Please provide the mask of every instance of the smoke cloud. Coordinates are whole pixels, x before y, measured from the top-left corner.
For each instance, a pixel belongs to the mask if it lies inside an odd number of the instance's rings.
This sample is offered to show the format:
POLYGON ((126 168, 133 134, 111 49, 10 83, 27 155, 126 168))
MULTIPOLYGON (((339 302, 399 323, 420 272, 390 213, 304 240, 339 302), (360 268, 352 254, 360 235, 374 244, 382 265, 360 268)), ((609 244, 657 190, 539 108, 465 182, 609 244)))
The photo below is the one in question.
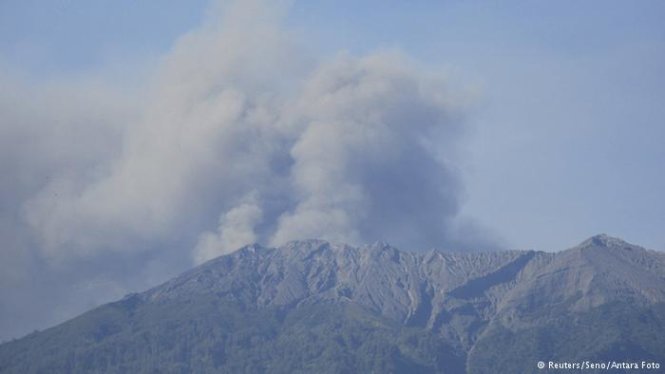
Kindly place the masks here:
MULTIPOLYGON (((3 328, 23 305, 43 293, 69 295, 70 308, 50 320, 37 313, 26 324, 48 323, 130 290, 147 286, 193 263, 199 263, 252 242, 277 245, 296 239, 319 238, 356 244, 384 240, 406 249, 447 248, 463 249, 479 243, 477 231, 473 242, 460 235, 475 230, 457 217, 462 190, 453 160, 464 130, 462 118, 464 97, 449 90, 446 81, 395 51, 383 51, 359 57, 343 53, 322 62, 305 55, 297 46, 297 37, 279 24, 287 7, 259 1, 241 1, 212 13, 204 25, 179 39, 137 97, 89 78, 80 83, 62 82, 46 87, 4 77, 0 90, 0 171, 4 177, 1 189, 0 233, 7 244, 2 248, 2 296, 17 306, 0 308, 3 328), (34 272, 50 283, 49 287, 25 281, 34 272)), ((66 302, 51 300, 51 306, 66 302)))

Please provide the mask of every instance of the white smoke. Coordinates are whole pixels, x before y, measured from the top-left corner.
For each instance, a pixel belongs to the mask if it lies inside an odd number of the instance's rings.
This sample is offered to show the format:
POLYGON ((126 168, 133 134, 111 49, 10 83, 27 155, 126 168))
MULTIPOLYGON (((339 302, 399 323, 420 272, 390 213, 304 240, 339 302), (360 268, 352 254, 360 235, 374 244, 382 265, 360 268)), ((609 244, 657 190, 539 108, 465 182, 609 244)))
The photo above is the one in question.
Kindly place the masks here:
POLYGON ((208 232, 201 235, 198 243, 195 249, 195 262, 202 262, 222 254, 228 253, 249 243, 253 243, 258 241, 258 237, 256 231, 256 227, 262 217, 262 210, 255 194, 250 194, 238 205, 230 209, 221 216, 217 233, 212 233, 208 232))

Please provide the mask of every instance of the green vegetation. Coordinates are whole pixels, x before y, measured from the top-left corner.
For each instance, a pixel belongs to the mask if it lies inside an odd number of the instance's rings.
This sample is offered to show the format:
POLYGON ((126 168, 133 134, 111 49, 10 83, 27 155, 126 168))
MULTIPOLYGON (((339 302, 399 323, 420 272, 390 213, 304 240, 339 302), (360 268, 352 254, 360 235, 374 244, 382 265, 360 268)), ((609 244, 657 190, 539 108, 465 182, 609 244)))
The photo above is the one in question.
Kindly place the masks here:
POLYGON ((198 373, 221 372, 246 373, 346 373, 350 372, 379 373, 404 372, 415 373, 463 371, 463 357, 456 355, 438 338, 423 330, 405 327, 350 304, 318 304, 286 309, 265 309, 243 308, 213 297, 199 296, 191 299, 156 303, 145 303, 134 297, 98 308, 60 326, 35 334, 0 347, 0 373, 198 373))
POLYGON ((469 358, 469 373, 519 373, 534 372, 537 361, 555 361, 578 362, 586 361, 599 362, 615 361, 638 362, 645 360, 653 360, 662 364, 665 357, 665 304, 659 304, 648 307, 640 307, 626 303, 614 303, 601 306, 585 313, 578 314, 568 313, 538 324, 532 327, 513 331, 496 324, 490 327, 476 345, 469 358))

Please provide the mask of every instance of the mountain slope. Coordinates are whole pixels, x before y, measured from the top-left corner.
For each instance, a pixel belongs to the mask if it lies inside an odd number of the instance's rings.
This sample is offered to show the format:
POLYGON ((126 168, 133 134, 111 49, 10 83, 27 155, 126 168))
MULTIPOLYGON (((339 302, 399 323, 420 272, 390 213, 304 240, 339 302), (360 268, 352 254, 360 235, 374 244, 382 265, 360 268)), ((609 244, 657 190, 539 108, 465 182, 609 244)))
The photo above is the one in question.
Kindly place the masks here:
POLYGON ((230 255, 216 258, 158 287, 103 306, 56 327, 0 346, 0 372, 350 372, 471 372, 480 373, 533 371, 538 360, 656 360, 665 358, 665 256, 600 234, 569 250, 557 253, 514 251, 479 253, 403 252, 382 243, 359 248, 316 240, 293 242, 276 249, 248 246, 230 255))

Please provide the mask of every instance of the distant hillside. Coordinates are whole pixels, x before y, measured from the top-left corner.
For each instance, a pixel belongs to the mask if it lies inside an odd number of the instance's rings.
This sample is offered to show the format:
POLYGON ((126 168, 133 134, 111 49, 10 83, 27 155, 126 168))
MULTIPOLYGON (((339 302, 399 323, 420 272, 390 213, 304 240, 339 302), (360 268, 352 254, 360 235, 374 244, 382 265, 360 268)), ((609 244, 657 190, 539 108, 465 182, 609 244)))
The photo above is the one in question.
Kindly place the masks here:
POLYGON ((0 373, 264 373, 464 373, 535 373, 537 361, 656 361, 665 366, 665 255, 600 234, 562 252, 513 251, 480 253, 404 252, 381 243, 359 248, 316 240, 293 242, 276 249, 253 245, 203 264, 155 288, 100 307, 53 328, 0 345, 0 373))

